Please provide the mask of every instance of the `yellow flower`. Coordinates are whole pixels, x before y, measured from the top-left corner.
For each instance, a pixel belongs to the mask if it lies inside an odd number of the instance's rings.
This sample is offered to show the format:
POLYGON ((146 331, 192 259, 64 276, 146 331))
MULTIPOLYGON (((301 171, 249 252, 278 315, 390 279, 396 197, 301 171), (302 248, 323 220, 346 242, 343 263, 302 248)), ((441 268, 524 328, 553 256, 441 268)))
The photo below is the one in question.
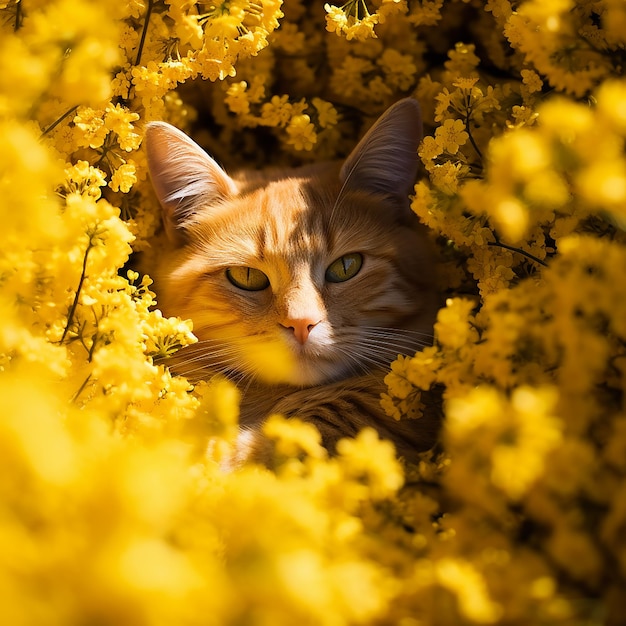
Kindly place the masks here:
POLYGON ((438 141, 434 137, 430 136, 426 136, 420 145, 418 152, 424 163, 428 165, 428 162, 433 160, 440 155, 442 151, 442 147, 438 141))
POLYGON ((261 115, 265 124, 272 126, 281 126, 285 125, 290 121, 292 112, 292 105, 289 103, 287 95, 280 96, 274 95, 269 102, 264 103, 261 108, 261 115))
MULTIPOLYGON (((626 570, 626 432, 622 408, 626 387, 626 238, 626 97, 619 64, 626 41, 626 9, 620 0, 494 0, 471 4, 471 41, 456 42, 468 2, 352 0, 316 16, 314 3, 274 0, 89 2, 85 0, 0 0, 0 389, 3 399, 0 446, 0 624, 205 624, 272 624, 447 624, 588 623, 623 620, 615 584, 626 570), (230 170, 344 158, 377 112, 407 94, 420 99, 427 136, 418 151, 427 169, 415 186, 411 207, 430 234, 437 259, 437 292, 446 304, 437 315, 434 344, 391 365, 381 403, 393 430, 429 427, 441 407, 441 440, 403 471, 392 446, 371 428, 341 442, 333 456, 323 449, 315 426, 273 416, 264 426, 279 452, 275 472, 253 465, 225 471, 239 433, 240 389, 220 376, 194 385, 169 371, 162 360, 194 341, 191 322, 161 315, 150 278, 135 270, 136 252, 159 254, 160 208, 151 188, 140 142, 144 122, 161 118, 189 131, 230 170)), ((275 370, 292 357, 248 338, 246 357, 275 370)), ((400 258, 394 270, 418 281, 423 268, 409 268, 400 258)))
POLYGON ((435 139, 440 146, 446 151, 451 154, 456 154, 461 146, 467 142, 469 135, 465 129, 465 123, 461 120, 446 119, 441 126, 439 126, 435 132, 435 139))
POLYGON ((523 82, 528 88, 530 93, 541 91, 543 84, 542 80, 537 73, 531 70, 522 70, 521 74, 523 82))
POLYGON ((118 104, 113 107, 111 106, 107 107, 104 119, 105 126, 117 135, 116 139, 121 149, 127 152, 130 152, 137 149, 141 141, 141 137, 139 133, 135 132, 133 122, 139 120, 139 115, 126 109, 118 104))
POLYGON ((248 85, 246 81, 239 81, 241 82, 231 84, 227 91, 227 97, 225 101, 232 112, 240 115, 244 115, 250 113, 250 103, 247 96, 247 89, 248 85))
POLYGON ((390 48, 386 48, 381 57, 377 60, 377 64, 382 68, 387 80, 391 86, 396 86, 402 90, 408 90, 414 82, 417 68, 411 55, 405 55, 394 49, 390 48))
POLYGON ((292 23, 283 23, 281 27, 275 34, 273 46, 281 48, 287 53, 293 55, 300 53, 306 48, 305 36, 304 32, 299 31, 297 25, 292 23))
POLYGON ((285 129, 288 135, 287 143, 293 146, 297 150, 311 150, 317 141, 317 136, 314 125, 312 124, 308 115, 304 114, 293 116, 285 129))
POLYGON ((604 118, 610 121, 610 123, 622 133, 626 133, 626 84, 622 81, 605 81, 598 90, 596 98, 598 110, 604 118))
POLYGON ((277 415, 272 415, 263 426, 264 434, 275 441, 275 453, 284 459, 297 458, 302 454, 315 459, 326 458, 326 451, 321 445, 321 435, 314 425, 302 422, 294 418, 289 420, 277 415))
POLYGON ((318 122, 321 128, 328 128, 336 125, 338 121, 338 113, 331 103, 325 101, 319 98, 313 98, 312 103, 317 111, 318 117, 318 122))
POLYGON ((462 440, 481 438, 481 449, 469 454, 470 458, 480 457, 489 463, 491 483, 514 501, 520 500, 542 475, 549 454, 560 442, 562 435, 562 424, 552 414, 557 399, 553 389, 537 390, 521 387, 513 392, 510 405, 494 390, 479 388, 469 393, 466 397, 451 400, 448 413, 447 435, 455 446, 461 445, 462 440))
POLYGON ((605 162, 597 161, 580 172, 576 182, 581 195, 590 205, 614 210, 621 218, 622 223, 626 216, 625 204, 626 198, 626 159, 618 159, 605 162))
POLYGON ((101 197, 101 192, 100 188, 106 185, 105 174, 100 170, 92 166, 86 161, 79 161, 74 165, 70 166, 65 169, 65 173, 67 178, 64 187, 67 194, 75 193, 84 194, 96 200, 101 197))
POLYGON ((449 59, 445 64, 446 69, 453 75, 458 76, 470 76, 480 62, 479 58, 475 53, 475 45, 462 43, 457 43, 453 49, 448 52, 449 59))
POLYGON ((440 309, 435 326, 435 335, 439 344, 455 349, 461 348, 478 339, 478 331, 473 327, 469 317, 474 307, 474 303, 468 300, 454 299, 448 299, 444 308, 440 309))
POLYGON ((350 479, 365 483, 368 488, 369 496, 375 500, 389 498, 402 486, 404 479, 401 467, 395 456, 393 446, 389 441, 380 440, 376 432, 371 428, 365 428, 353 439, 343 439, 338 442, 337 447, 340 462, 345 473, 350 479))
POLYGON ((326 30, 340 34, 344 32, 347 27, 348 21, 347 15, 345 13, 342 9, 336 6, 328 4, 324 4, 324 9, 327 13, 326 18, 326 30))
POLYGON ((341 8, 325 3, 324 8, 326 12, 326 29, 327 31, 345 35, 348 41, 352 40, 363 41, 368 39, 377 37, 373 27, 379 22, 377 13, 370 14, 364 0, 358 0, 349 2, 341 8), (362 7, 363 14, 359 13, 362 7))
POLYGON ((365 41, 370 38, 377 38, 374 28, 378 21, 378 14, 373 14, 371 15, 367 15, 359 19, 355 19, 353 23, 349 23, 348 27, 344 29, 345 34, 348 41, 352 40, 365 41))
POLYGON ((74 124, 81 132, 79 141, 81 145, 88 146, 92 148, 98 148, 102 146, 110 130, 105 124, 104 115, 104 111, 96 110, 86 107, 80 107, 74 119, 74 124))
POLYGON ((502 612, 502 608, 489 597, 487 587, 483 578, 470 563, 451 559, 442 559, 435 564, 435 579, 437 583, 455 593, 460 606, 461 613, 471 620, 481 623, 492 623, 498 620, 502 612))
POLYGON ((458 191, 461 180, 468 170, 468 168, 459 163, 455 164, 447 160, 446 162, 432 166, 428 168, 430 179, 434 187, 440 191, 448 195, 453 195, 458 191))
POLYGON ((109 182, 109 185, 113 191, 120 191, 124 193, 128 192, 137 180, 135 164, 129 161, 129 162, 123 164, 114 171, 109 182))

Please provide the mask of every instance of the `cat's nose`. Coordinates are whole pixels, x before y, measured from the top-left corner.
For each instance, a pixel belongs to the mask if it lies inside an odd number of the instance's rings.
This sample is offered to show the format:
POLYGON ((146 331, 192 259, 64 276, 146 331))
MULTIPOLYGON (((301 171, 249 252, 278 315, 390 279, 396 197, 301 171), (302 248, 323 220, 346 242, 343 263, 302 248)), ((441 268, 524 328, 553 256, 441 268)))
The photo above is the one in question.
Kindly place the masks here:
POLYGON ((312 330, 320 322, 312 319, 288 319, 281 323, 281 326, 293 332, 294 336, 299 343, 303 345, 306 343, 312 330))

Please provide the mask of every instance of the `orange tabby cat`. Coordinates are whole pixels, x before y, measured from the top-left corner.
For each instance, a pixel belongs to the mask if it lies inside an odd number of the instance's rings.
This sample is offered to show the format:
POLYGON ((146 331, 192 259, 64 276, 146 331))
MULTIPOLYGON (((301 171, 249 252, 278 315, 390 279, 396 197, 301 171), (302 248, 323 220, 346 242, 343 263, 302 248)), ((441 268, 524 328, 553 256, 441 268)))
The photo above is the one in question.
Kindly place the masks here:
POLYGON ((267 462, 270 448, 261 433, 261 424, 271 412, 296 417, 317 425, 325 445, 331 452, 340 437, 355 435, 362 428, 370 425, 395 444, 399 454, 409 458, 433 445, 433 425, 425 420, 395 420, 386 416, 380 405, 380 395, 385 389, 383 379, 390 362, 400 354, 412 354, 430 341, 437 302, 432 258, 424 232, 410 209, 408 199, 418 167, 417 147, 423 135, 418 102, 406 98, 389 109, 368 132, 344 163, 328 163, 279 171, 245 172, 233 178, 187 136, 167 123, 154 122, 147 126, 145 145, 152 182, 163 209, 163 220, 168 243, 151 272, 163 313, 192 319, 199 342, 178 352, 171 367, 194 381, 220 372, 235 381, 243 392, 237 462, 249 457, 267 462))

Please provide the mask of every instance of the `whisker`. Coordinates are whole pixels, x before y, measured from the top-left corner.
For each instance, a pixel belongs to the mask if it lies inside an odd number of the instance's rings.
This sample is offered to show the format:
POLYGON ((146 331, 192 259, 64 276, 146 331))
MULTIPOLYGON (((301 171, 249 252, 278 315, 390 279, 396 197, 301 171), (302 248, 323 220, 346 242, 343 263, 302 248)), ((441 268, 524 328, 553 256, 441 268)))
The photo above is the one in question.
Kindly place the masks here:
POLYGON ((374 348, 388 352, 392 351, 404 353, 414 353, 427 346, 429 344, 417 343, 415 341, 407 342, 394 341, 392 340, 380 341, 364 338, 359 345, 374 348))
POLYGON ((414 335, 424 337, 433 340, 435 335, 431 332, 428 333, 421 331, 410 329, 399 329, 388 327, 377 327, 363 326, 359 329, 366 332, 373 331, 377 333, 389 335, 396 335, 400 334, 409 335, 414 335))
MULTIPOLYGON (((359 358, 358 358, 350 351, 342 347, 338 349, 339 353, 345 356, 349 360, 345 364, 348 368, 349 372, 353 375, 357 375, 361 374, 365 371, 367 371, 367 369, 359 358)), ((370 360, 367 357, 366 360, 370 360)))
POLYGON ((391 334, 375 333, 368 332, 364 333, 359 333, 357 336, 361 339, 375 340, 383 342, 387 342, 388 341, 425 343, 428 339, 417 335, 411 335, 413 336, 397 333, 391 334))
POLYGON ((354 351, 358 357, 370 359, 368 361, 374 361, 378 364, 388 364, 397 357, 397 351, 381 351, 378 347, 360 346, 354 351))

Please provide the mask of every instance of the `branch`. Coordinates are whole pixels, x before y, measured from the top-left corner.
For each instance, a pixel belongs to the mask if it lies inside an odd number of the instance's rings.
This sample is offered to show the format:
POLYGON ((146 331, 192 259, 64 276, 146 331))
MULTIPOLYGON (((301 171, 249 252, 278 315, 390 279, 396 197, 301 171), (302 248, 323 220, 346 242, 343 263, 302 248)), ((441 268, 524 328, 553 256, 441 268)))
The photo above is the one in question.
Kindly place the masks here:
POLYGON ((476 152, 482 164, 483 160, 483 156, 482 153, 474 139, 471 131, 470 120, 470 115, 468 111, 465 120, 465 127, 469 137, 470 142, 472 146, 476 152))
POLYGON ((16 32, 21 28, 23 20, 22 8, 22 4, 21 0, 16 0, 16 12, 14 28, 14 32, 16 32))
POLYGON ((83 259, 81 275, 79 281, 72 304, 68 313, 67 321, 60 342, 62 343, 66 338, 74 318, 78 304, 80 294, 86 275, 87 262, 89 253, 94 246, 92 237, 90 240, 83 259))
POLYGON ((43 131, 40 138, 44 137, 57 127, 60 123, 78 109, 78 105, 76 105, 67 111, 54 122, 43 131))
POLYGON ((515 252, 547 268, 548 264, 534 255, 519 248, 508 245, 503 243, 498 239, 494 242, 488 242, 488 246, 495 246, 515 252))
POLYGON ((142 31, 140 42, 138 48, 137 54, 134 65, 137 66, 140 64, 142 54, 145 43, 148 28, 150 19, 154 4, 154 0, 148 0, 148 5, 146 11, 145 19, 142 31))

